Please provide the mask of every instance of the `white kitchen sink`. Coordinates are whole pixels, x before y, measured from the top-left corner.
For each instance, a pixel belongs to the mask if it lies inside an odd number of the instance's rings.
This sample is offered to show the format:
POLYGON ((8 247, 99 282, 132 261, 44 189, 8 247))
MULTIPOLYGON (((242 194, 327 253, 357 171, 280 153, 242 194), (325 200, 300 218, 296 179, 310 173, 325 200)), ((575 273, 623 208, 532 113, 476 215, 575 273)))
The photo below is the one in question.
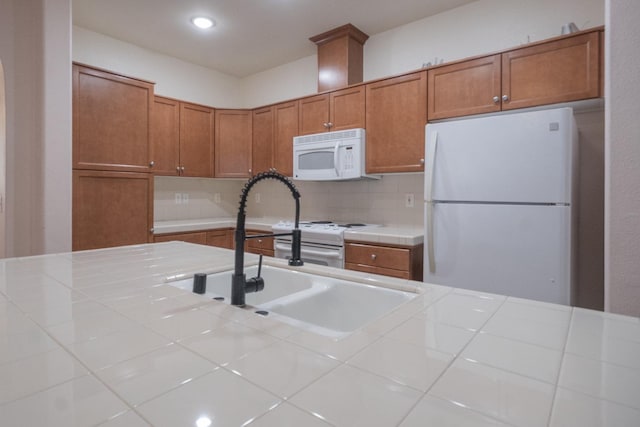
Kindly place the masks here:
MULTIPOLYGON (((292 270, 268 266, 262 266, 262 276, 265 281, 264 291, 246 294, 246 303, 256 311, 266 312, 268 316, 306 330, 333 337, 340 337, 350 334, 368 323, 382 316, 402 304, 414 298, 416 294, 313 274, 292 270)), ((231 280, 232 270, 207 275, 207 291, 203 296, 209 298, 223 299, 225 303, 230 303, 231 280)), ((180 281, 168 283, 179 288, 192 291, 193 278, 180 281)), ((247 279, 256 275, 257 266, 245 268, 247 279)))

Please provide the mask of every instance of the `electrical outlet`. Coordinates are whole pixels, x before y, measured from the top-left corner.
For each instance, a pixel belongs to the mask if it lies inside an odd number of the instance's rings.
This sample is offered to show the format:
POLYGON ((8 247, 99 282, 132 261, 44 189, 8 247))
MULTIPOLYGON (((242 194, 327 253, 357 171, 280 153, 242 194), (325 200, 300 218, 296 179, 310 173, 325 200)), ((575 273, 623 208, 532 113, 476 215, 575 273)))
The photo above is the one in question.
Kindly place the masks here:
POLYGON ((256 193, 255 196, 255 203, 259 204, 260 202, 261 204, 261 195, 260 193, 256 193))
POLYGON ((182 203, 184 204, 188 204, 189 202, 189 193, 182 193, 182 203))
POLYGON ((408 208, 413 208, 415 205, 415 201, 414 194, 412 193, 406 193, 405 196, 405 206, 408 208))
POLYGON ((175 203, 176 204, 182 204, 182 193, 174 193, 175 203))
POLYGON ((215 193, 214 196, 214 202, 217 203, 221 203, 221 197, 220 193, 215 193))

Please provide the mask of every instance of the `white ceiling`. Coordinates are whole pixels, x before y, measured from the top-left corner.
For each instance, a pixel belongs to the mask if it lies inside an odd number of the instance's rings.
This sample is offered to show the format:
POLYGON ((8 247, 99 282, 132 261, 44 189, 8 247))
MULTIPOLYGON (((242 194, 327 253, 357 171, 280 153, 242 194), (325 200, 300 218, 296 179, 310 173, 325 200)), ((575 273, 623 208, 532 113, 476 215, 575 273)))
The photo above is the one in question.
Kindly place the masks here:
POLYGON ((308 38, 339 26, 350 23, 371 36, 395 27, 469 3, 476 0, 73 0, 73 23, 78 26, 167 55, 175 57, 232 75, 242 77, 314 54, 317 48, 308 38), (211 16, 218 24, 213 28, 203 31, 191 26, 190 19, 197 15, 211 16))

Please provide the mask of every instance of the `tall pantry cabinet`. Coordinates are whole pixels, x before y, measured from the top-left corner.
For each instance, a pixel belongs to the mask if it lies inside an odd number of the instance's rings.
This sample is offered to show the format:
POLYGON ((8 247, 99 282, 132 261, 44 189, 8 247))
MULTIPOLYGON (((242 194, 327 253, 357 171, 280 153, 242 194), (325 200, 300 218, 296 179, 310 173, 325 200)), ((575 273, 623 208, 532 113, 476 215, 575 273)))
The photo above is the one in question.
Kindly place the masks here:
POLYGON ((81 250, 150 242, 153 217, 153 177, 151 170, 149 147, 150 108, 153 101, 153 83, 115 74, 98 69, 73 63, 73 153, 72 250, 81 250))

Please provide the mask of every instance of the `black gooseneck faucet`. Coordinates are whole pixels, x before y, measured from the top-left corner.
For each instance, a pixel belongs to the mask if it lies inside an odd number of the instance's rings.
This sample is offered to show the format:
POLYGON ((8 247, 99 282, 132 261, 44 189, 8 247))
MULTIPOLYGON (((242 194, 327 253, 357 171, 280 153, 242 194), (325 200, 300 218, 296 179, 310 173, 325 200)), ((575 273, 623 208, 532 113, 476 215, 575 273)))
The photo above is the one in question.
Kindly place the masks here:
POLYGON ((260 277, 260 269, 257 276, 247 280, 244 271, 244 243, 246 239, 288 235, 292 236, 292 256, 287 263, 292 266, 302 266, 303 262, 300 255, 301 232, 299 228, 299 221, 300 205, 299 201, 300 195, 294 184, 288 178, 272 169, 271 171, 259 173, 247 181, 242 191, 240 201, 235 234, 235 267, 232 277, 231 304, 238 306, 245 306, 245 296, 247 292, 254 292, 261 291, 264 287, 264 279, 260 277), (266 179, 274 179, 279 181, 286 185, 290 190, 295 201, 295 222, 293 231, 289 233, 266 234, 246 236, 245 224, 246 220, 246 206, 248 194, 252 187, 258 182, 266 179))

